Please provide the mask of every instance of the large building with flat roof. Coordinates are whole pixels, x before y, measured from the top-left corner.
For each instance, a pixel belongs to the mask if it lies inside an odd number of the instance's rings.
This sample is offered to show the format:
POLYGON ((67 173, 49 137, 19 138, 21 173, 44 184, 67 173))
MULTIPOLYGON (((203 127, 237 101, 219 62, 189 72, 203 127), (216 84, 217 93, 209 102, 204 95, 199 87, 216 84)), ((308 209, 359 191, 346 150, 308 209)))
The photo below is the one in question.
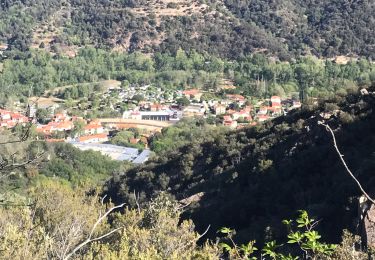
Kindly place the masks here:
POLYGON ((145 120, 164 121, 169 121, 174 112, 170 111, 125 111, 123 114, 123 119, 145 120))
POLYGON ((108 144, 89 143, 75 142, 70 142, 73 146, 83 151, 90 150, 97 151, 101 153, 110 157, 111 159, 121 161, 130 161, 134 163, 139 164, 143 163, 147 161, 150 155, 150 150, 145 149, 140 153, 138 149, 108 144))
POLYGON ((143 120, 150 120, 165 121, 169 121, 170 117, 170 112, 164 111, 143 111, 141 112, 140 112, 142 121, 143 120))

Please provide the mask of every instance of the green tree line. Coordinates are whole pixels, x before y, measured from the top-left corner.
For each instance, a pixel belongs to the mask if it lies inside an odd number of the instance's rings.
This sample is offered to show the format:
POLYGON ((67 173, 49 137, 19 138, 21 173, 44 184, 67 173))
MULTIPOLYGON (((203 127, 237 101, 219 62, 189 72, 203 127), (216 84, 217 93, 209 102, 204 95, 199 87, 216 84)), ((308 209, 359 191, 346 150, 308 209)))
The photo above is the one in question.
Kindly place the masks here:
MULTIPOLYGON (((47 89, 71 84, 97 82, 101 80, 114 79, 126 82, 126 85, 138 86, 148 84, 171 90, 195 87, 206 89, 218 89, 223 78, 232 79, 239 88, 235 91, 249 95, 259 97, 275 94, 286 96, 303 91, 313 97, 325 96, 355 85, 366 86, 375 80, 374 64, 366 59, 354 60, 344 65, 337 64, 331 61, 320 60, 312 57, 304 57, 292 62, 271 61, 264 55, 258 54, 234 61, 222 59, 214 56, 200 54, 196 51, 186 52, 180 49, 174 54, 167 54, 157 53, 152 57, 139 53, 126 54, 91 48, 82 48, 74 59, 61 56, 53 56, 44 51, 33 51, 30 57, 23 59, 14 59, 8 58, 3 61, 3 70, 0 74, 0 87, 3 104, 11 96, 27 96, 31 94, 39 96, 47 89)), ((84 86, 76 91, 78 96, 88 91, 84 86)))

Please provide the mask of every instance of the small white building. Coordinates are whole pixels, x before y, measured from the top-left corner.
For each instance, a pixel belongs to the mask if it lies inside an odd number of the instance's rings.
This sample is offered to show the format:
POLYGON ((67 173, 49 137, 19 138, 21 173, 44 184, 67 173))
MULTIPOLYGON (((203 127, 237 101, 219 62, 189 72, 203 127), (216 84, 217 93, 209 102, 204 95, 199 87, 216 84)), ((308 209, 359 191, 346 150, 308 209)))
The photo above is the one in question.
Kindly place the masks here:
POLYGON ((197 103, 199 104, 192 104, 186 107, 185 107, 183 111, 185 115, 189 116, 200 115, 204 115, 204 114, 206 111, 205 107, 201 104, 197 103))

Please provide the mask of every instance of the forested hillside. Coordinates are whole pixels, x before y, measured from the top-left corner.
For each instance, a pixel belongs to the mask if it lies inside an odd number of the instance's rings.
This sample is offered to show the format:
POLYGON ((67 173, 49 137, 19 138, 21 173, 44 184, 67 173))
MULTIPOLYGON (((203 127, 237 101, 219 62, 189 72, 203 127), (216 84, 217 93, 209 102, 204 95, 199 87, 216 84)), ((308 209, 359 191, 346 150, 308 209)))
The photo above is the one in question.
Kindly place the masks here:
POLYGON ((312 214, 322 220, 320 227, 328 240, 337 242, 344 228, 355 231, 358 204, 356 199, 361 193, 347 174, 334 149, 330 133, 317 121, 324 121, 334 129, 338 143, 350 167, 368 192, 373 192, 374 179, 372 173, 375 167, 373 156, 375 118, 373 113, 375 106, 375 98, 373 94, 363 96, 350 92, 348 96, 338 96, 334 99, 315 107, 308 107, 264 124, 220 135, 207 133, 204 138, 192 138, 190 143, 162 154, 145 164, 115 176, 107 185, 107 191, 114 201, 126 201, 135 206, 134 192, 139 193, 139 201, 146 201, 159 192, 165 190, 172 194, 179 200, 190 198, 189 212, 185 215, 192 218, 201 230, 211 223, 213 232, 223 225, 235 228, 238 232, 238 238, 247 239, 252 238, 271 239, 279 237, 283 230, 281 226, 280 218, 287 216, 299 209, 306 209, 312 214))
POLYGON ((0 4, 0 40, 9 44, 11 50, 28 50, 31 46, 35 48, 46 48, 54 52, 71 51, 83 45, 91 44, 98 47, 129 51, 141 50, 147 53, 158 51, 175 53, 180 46, 187 51, 194 49, 223 57, 236 58, 255 52, 263 52, 277 56, 282 59, 289 59, 295 56, 309 54, 320 56, 331 57, 339 54, 352 56, 359 55, 373 58, 375 42, 373 13, 375 12, 374 2, 365 0, 351 1, 340 0, 334 1, 307 1, 295 0, 281 1, 277 0, 267 1, 258 0, 254 1, 183 1, 105 1, 91 0, 87 1, 71 0, 18 1, 6 0, 0 4))

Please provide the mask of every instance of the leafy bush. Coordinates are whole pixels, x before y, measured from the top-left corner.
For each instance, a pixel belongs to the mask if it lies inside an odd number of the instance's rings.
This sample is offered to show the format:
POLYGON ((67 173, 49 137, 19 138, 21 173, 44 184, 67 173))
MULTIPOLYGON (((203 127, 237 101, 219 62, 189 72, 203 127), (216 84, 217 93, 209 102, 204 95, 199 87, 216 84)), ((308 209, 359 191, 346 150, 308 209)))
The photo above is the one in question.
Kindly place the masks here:
MULTIPOLYGON (((324 257, 331 256, 335 251, 337 245, 323 243, 319 241, 321 237, 318 232, 314 230, 318 222, 308 216, 307 212, 303 210, 300 210, 300 215, 295 221, 295 226, 292 220, 283 220, 283 222, 287 227, 289 231, 287 244, 296 245, 300 251, 295 257, 290 253, 280 253, 280 251, 295 251, 290 249, 282 249, 288 246, 283 244, 278 245, 276 241, 267 242, 261 251, 262 258, 264 257, 268 257, 272 259, 293 260, 301 259, 319 259, 316 257, 324 257)), ((225 234, 224 240, 229 240, 230 244, 223 242, 219 244, 229 255, 230 259, 250 259, 254 260, 258 258, 254 256, 258 249, 254 246, 256 241, 250 241, 249 243, 238 246, 232 239, 234 231, 228 228, 222 228, 218 231, 222 234, 225 234)))

